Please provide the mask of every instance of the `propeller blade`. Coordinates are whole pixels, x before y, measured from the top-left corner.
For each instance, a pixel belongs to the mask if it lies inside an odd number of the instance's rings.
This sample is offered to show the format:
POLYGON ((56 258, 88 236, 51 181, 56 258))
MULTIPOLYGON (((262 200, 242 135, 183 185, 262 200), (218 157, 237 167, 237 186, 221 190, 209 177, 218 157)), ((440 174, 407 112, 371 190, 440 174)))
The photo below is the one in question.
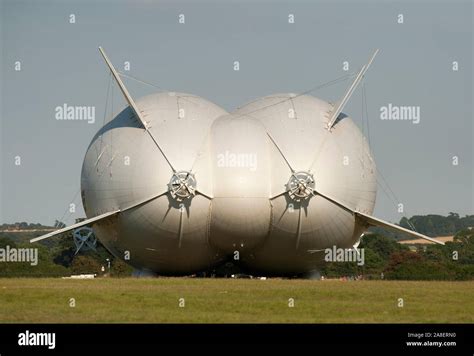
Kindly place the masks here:
POLYGON ((145 199, 144 199, 129 206, 121 209, 119 212, 124 212, 128 210, 132 209, 147 203, 160 197, 167 194, 168 192, 168 190, 167 190, 160 193, 145 199))
POLYGON ((183 222, 184 208, 180 208, 180 216, 179 227, 178 242, 178 246, 180 249, 182 240, 183 232, 183 222))
POLYGON ((212 196, 201 191, 197 189, 195 189, 195 193, 199 194, 210 200, 214 199, 213 198, 212 196))
POLYGON ((275 195, 269 198, 271 200, 277 199, 276 198, 286 194, 287 192, 288 194, 288 190, 286 190, 282 192, 277 194, 278 195, 275 195))
POLYGON ((300 241, 302 225, 302 218, 303 208, 304 207, 300 206, 299 211, 298 222, 296 236, 296 249, 298 249, 300 241))

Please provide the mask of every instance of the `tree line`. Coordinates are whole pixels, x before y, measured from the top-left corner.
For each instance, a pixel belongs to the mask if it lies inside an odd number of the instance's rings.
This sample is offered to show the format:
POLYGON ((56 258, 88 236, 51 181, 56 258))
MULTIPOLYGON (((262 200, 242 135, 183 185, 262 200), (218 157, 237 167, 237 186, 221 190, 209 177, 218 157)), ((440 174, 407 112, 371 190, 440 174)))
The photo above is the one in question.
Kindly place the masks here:
MULTIPOLYGON (((327 262, 321 268, 321 274, 327 278, 360 277, 370 279, 439 280, 474 280, 474 215, 462 217, 455 213, 449 213, 446 217, 438 215, 414 216, 408 219, 402 218, 399 225, 408 228, 414 227, 418 232, 433 236, 454 235, 454 239, 444 246, 432 244, 418 245, 416 251, 408 246, 399 244, 396 240, 403 237, 379 228, 370 230, 363 238, 359 247, 364 249, 365 264, 359 267, 356 262, 327 262)), ((2 231, 0 235, 0 249, 8 246, 16 248, 38 248, 39 261, 35 267, 27 263, 0 263, 0 277, 13 277, 28 276, 48 277, 67 276, 72 274, 91 273, 99 275, 130 276, 133 269, 121 260, 114 257, 98 241, 96 250, 80 251, 77 255, 71 232, 50 238, 32 245, 27 240, 42 234, 40 231, 28 231, 20 232, 2 231)), ((17 224, 3 224, 2 227, 13 226, 27 227, 32 230, 48 228, 39 224, 15 223, 17 224)), ((64 225, 56 220, 55 225, 59 227, 64 225)))

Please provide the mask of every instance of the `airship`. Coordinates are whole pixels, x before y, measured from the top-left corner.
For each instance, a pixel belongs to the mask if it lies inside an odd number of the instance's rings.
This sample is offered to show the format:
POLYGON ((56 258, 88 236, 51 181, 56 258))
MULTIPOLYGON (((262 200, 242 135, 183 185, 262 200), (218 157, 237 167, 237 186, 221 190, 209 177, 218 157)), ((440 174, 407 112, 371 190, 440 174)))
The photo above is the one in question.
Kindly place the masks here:
POLYGON ((96 236, 111 253, 144 273, 163 275, 188 275, 210 270, 231 260, 244 270, 256 275, 302 276, 317 272, 324 260, 324 251, 331 248, 356 249, 364 232, 371 226, 379 226, 436 243, 443 243, 424 235, 373 216, 377 188, 375 163, 366 139, 352 119, 342 111, 376 57, 377 50, 360 70, 340 100, 332 103, 307 94, 280 93, 259 98, 230 112, 199 96, 178 92, 160 92, 137 99, 133 99, 103 48, 98 48, 128 105, 96 133, 85 154, 81 176, 81 194, 86 220, 30 240, 34 242, 86 226, 92 226, 96 236))

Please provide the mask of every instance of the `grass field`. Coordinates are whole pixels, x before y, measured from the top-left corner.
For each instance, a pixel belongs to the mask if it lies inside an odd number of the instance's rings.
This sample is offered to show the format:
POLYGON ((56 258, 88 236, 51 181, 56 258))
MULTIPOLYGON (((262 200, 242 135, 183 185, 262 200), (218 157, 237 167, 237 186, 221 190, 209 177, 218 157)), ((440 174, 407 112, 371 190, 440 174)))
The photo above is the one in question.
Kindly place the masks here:
POLYGON ((118 322, 161 323, 179 322, 204 323, 212 322, 223 323, 301 322, 318 323, 404 323, 456 323, 474 323, 474 282, 339 281, 286 280, 278 279, 259 280, 237 279, 147 278, 76 280, 48 279, 0 279, 0 322, 54 323, 118 322), (70 298, 75 298, 75 307, 70 307, 70 298), (289 298, 294 299, 294 307, 289 307, 289 298), (398 307, 399 298, 403 298, 404 306, 398 307), (184 307, 179 306, 180 298, 184 298, 184 307))

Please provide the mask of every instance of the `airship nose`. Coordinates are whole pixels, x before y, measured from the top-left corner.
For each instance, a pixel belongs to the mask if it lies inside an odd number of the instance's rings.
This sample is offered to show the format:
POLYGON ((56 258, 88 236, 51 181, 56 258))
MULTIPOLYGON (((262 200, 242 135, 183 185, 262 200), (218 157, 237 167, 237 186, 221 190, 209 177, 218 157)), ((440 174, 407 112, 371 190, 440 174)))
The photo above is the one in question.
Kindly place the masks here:
POLYGON ((211 131, 213 193, 211 227, 211 243, 220 249, 230 253, 238 249, 249 249, 263 242, 269 231, 271 209, 269 200, 270 192, 270 171, 266 131, 259 121, 231 115, 226 115, 214 121, 211 131))

